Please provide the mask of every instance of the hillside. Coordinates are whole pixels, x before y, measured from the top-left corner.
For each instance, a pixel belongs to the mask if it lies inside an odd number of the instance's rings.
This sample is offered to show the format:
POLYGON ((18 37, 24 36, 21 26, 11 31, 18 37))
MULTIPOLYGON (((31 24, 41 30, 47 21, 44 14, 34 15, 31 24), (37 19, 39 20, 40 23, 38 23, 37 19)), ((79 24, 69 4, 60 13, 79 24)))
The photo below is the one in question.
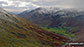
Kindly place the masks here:
MULTIPOLYGON (((68 29, 70 30, 67 30, 67 32, 71 32, 75 34, 76 34, 77 41, 78 40, 84 41, 84 38, 82 37, 84 34, 83 35, 84 31, 84 28, 83 30, 84 26, 84 11, 82 10, 83 11, 73 8, 68 9, 70 8, 63 8, 49 7, 50 8, 46 7, 41 7, 36 9, 32 11, 29 11, 31 12, 24 14, 26 15, 22 15, 18 14, 21 16, 23 16, 23 18, 24 18, 30 22, 40 26, 47 27, 54 27, 61 28, 59 27, 64 28, 69 28, 67 27, 71 28, 75 28, 72 30, 68 29)), ((24 13, 25 13, 25 12, 24 11, 24 13)))
POLYGON ((69 41, 70 40, 62 36, 54 34, 55 33, 51 33, 42 29, 37 26, 33 25, 30 23, 21 18, 16 16, 16 15, 8 13, 8 12, 0 8, 0 47, 60 47, 65 43, 69 41))
POLYGON ((57 9, 54 8, 53 9, 51 9, 49 7, 48 10, 45 8, 38 8, 29 12, 25 11, 20 14, 19 15, 19 16, 24 18, 28 20, 28 21, 38 25, 40 25, 44 26, 49 24, 53 21, 51 21, 51 18, 52 20, 51 15, 55 15, 51 13, 55 13, 53 11, 53 10, 54 9, 55 9, 54 11, 56 12, 60 9, 59 8, 55 8, 57 9))

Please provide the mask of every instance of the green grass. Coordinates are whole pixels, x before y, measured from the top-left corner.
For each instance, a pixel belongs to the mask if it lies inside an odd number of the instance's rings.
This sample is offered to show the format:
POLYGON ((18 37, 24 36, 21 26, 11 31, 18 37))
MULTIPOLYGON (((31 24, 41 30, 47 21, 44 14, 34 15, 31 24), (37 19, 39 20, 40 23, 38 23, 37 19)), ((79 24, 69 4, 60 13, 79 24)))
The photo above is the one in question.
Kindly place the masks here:
POLYGON ((42 27, 43 29, 48 31, 51 32, 61 35, 63 35, 67 37, 74 37, 76 35, 71 32, 69 32, 69 30, 73 30, 75 28, 70 27, 66 27, 62 28, 58 27, 42 27))

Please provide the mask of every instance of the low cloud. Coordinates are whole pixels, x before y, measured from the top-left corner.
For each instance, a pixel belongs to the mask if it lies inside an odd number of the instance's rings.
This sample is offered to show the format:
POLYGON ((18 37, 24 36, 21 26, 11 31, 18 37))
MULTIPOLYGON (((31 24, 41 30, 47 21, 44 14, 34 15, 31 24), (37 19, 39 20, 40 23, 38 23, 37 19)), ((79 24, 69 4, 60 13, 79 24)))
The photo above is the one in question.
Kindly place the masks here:
POLYGON ((7 10, 8 11, 12 12, 13 11, 21 12, 25 10, 32 9, 39 7, 38 5, 34 4, 31 2, 22 1, 18 0, 0 0, 0 7, 1 7, 7 10))
POLYGON ((84 8, 83 3, 84 5, 84 0, 0 0, 0 7, 4 8, 9 11, 15 10, 13 11, 19 11, 28 9, 32 9, 36 8, 40 6, 55 6, 60 7, 73 8, 79 8, 83 9, 84 8))

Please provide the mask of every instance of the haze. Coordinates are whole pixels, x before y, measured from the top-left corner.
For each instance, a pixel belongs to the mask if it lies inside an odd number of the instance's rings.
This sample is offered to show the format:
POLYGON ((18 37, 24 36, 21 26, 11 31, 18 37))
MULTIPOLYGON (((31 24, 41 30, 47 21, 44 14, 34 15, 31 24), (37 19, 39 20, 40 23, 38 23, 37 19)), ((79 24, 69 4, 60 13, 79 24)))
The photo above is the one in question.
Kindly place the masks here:
POLYGON ((84 5, 84 0, 0 0, 0 7, 5 9, 10 12, 21 12, 25 10, 28 10, 37 8, 41 6, 52 6, 61 7, 70 8, 74 8, 83 9, 84 7, 83 3, 84 5))

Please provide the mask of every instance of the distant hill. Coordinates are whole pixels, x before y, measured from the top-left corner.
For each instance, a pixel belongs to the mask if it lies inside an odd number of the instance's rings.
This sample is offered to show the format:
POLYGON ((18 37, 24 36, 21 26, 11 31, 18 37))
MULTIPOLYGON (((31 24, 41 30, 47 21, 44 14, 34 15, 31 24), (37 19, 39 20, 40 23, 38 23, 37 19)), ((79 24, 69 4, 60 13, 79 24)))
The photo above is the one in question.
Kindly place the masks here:
MULTIPOLYGON (((32 11, 22 15, 23 14, 18 14, 30 22, 37 25, 42 26, 55 27, 61 27, 62 28, 67 27, 71 27, 75 29, 69 32, 71 32, 76 34, 76 36, 79 40, 83 40, 84 42, 84 38, 82 37, 80 37, 84 35, 83 32, 84 34, 84 28, 83 30, 84 26, 84 11, 82 10, 83 11, 73 8, 68 9, 70 8, 63 8, 49 7, 41 7, 39 8, 38 8, 32 11)), ((24 13, 25 13, 25 12, 24 11, 24 13)))
POLYGON ((8 12, 0 8, 0 47, 54 47, 59 46, 60 47, 65 43, 69 41, 70 40, 62 36, 57 35, 53 33, 48 32, 40 28, 39 27, 32 24, 21 18, 16 16, 16 15, 8 13, 8 12))

